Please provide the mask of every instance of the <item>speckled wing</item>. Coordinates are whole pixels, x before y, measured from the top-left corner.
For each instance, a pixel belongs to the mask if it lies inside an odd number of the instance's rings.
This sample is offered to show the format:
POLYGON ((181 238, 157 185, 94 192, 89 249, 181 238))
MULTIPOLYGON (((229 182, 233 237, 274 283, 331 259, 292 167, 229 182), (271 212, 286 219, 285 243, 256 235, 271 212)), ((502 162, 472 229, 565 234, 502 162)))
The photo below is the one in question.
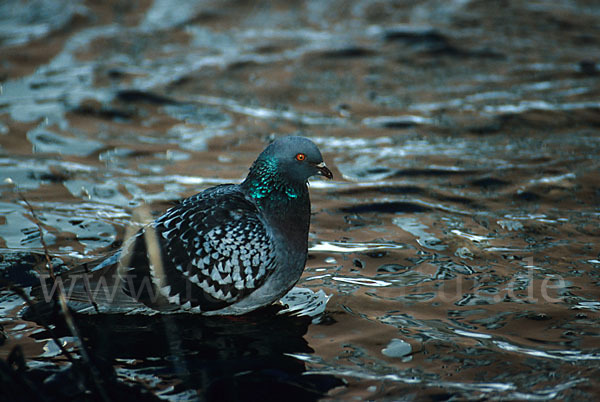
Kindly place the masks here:
MULTIPOLYGON (((162 267, 158 267, 148 256, 147 248, 148 240, 141 232, 134 244, 128 274, 139 279, 135 282, 140 286, 145 273, 150 277, 155 288, 159 289, 160 295, 168 300, 169 305, 196 312, 216 310, 230 305, 243 298, 261 286, 275 267, 274 248, 256 208, 234 185, 224 185, 207 190, 185 200, 157 219, 149 230, 153 229, 160 248, 162 267)), ((156 304, 149 294, 136 292, 134 288, 129 294, 148 305, 156 304)))

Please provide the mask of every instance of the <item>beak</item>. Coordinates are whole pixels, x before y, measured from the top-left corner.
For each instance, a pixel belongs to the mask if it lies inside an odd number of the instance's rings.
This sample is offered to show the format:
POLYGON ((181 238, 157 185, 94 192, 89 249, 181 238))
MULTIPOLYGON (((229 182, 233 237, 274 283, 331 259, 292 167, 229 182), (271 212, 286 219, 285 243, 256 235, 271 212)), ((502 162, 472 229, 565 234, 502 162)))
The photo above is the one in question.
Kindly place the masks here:
POLYGON ((322 162, 318 164, 314 166, 316 166, 318 170, 318 174, 323 176, 329 179, 333 179, 333 175, 331 171, 329 170, 324 162, 322 162))

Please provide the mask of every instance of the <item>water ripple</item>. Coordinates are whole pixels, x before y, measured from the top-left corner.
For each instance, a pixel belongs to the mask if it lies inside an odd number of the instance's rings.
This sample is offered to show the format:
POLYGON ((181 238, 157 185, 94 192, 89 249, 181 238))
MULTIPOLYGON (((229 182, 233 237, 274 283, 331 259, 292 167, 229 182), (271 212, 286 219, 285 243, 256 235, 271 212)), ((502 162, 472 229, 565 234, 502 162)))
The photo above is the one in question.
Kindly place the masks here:
POLYGON ((309 251, 316 252, 348 253, 372 251, 391 249, 401 249, 406 247, 400 244, 386 243, 369 243, 347 242, 331 242, 325 241, 309 247, 309 251))

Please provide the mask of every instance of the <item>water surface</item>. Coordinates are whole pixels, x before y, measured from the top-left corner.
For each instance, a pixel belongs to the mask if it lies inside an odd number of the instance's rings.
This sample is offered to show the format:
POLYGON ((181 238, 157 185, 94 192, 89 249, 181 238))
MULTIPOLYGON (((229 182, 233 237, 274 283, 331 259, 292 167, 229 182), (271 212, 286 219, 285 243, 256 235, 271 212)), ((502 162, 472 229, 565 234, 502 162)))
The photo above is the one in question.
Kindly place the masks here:
MULTIPOLYGON (((274 136, 302 134, 317 142, 336 180, 311 182, 313 212, 309 262, 295 293, 285 300, 298 315, 271 310, 237 321, 200 319, 195 316, 78 318, 77 325, 109 394, 190 400, 215 398, 228 390, 230 399, 257 396, 266 388, 307 399, 479 399, 588 400, 599 394, 600 326, 600 135, 600 5, 583 0, 553 2, 423 1, 307 1, 280 5, 268 3, 143 1, 98 5, 86 1, 9 1, 0 7, 0 197, 0 248, 3 277, 27 287, 37 281, 30 269, 43 271, 44 255, 37 219, 54 263, 63 270, 105 255, 121 244, 138 208, 147 204, 154 214, 165 210, 171 202, 216 184, 242 180, 251 162, 274 136), (23 197, 35 211, 34 219, 23 197)), ((55 344, 47 330, 21 316, 25 303, 4 285, 0 293, 0 356, 4 361, 19 344, 30 374, 49 379, 42 391, 54 400, 78 395, 79 368, 55 344)), ((74 356, 80 356, 80 345, 67 329, 58 327, 55 334, 74 356)))

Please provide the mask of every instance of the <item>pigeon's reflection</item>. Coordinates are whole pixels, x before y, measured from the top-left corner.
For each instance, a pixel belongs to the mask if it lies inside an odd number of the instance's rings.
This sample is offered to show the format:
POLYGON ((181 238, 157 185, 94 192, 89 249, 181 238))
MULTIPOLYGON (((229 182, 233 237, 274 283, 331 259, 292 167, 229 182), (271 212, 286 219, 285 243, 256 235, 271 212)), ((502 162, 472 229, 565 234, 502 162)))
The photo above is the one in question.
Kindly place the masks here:
POLYGON ((139 384, 142 377, 147 376, 146 384, 150 384, 151 391, 165 397, 180 397, 204 400, 280 400, 283 396, 287 400, 317 400, 329 390, 343 383, 333 376, 321 375, 306 375, 305 363, 289 355, 298 354, 309 354, 313 352, 303 337, 311 321, 310 317, 294 317, 284 314, 276 315, 282 307, 272 306, 247 315, 238 317, 202 317, 191 314, 159 314, 152 316, 135 316, 103 314, 90 316, 75 316, 77 325, 92 360, 104 372, 117 374, 120 378, 139 384))

